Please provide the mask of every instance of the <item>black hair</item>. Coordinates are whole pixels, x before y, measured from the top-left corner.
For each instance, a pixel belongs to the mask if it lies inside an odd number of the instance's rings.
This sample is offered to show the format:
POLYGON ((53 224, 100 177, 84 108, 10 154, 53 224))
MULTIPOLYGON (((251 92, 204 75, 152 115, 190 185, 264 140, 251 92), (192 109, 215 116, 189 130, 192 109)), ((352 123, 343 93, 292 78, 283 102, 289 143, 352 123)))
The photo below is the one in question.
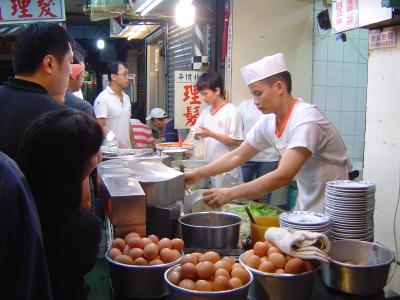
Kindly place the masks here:
POLYGON ((286 71, 276 74, 264 79, 265 82, 270 86, 272 86, 275 82, 279 81, 283 81, 285 84, 286 85, 288 94, 290 94, 292 90, 292 81, 290 72, 286 71))
POLYGON ((128 68, 126 63, 125 63, 121 61, 116 60, 109 64, 107 68, 108 79, 111 83, 111 75, 114 74, 118 74, 119 65, 121 65, 125 67, 126 68, 128 68))
POLYGON ((103 140, 103 132, 101 127, 95 119, 82 112, 72 109, 63 109, 58 111, 47 113, 34 120, 28 128, 20 145, 18 156, 18 163, 29 184, 35 200, 44 231, 54 233, 58 224, 62 224, 66 216, 81 209, 82 184, 84 173, 88 168, 91 157, 97 153, 103 140))
POLYGON ((26 74, 33 75, 38 69, 43 60, 46 55, 52 55, 60 62, 63 60, 70 48, 74 48, 74 41, 68 32, 62 27, 53 23, 35 23, 26 27, 18 37, 14 53, 13 59, 14 73, 17 75, 22 75, 26 74))
POLYGON ((209 71, 200 75, 197 82, 197 87, 198 91, 209 89, 215 92, 218 87, 220 90, 220 95, 223 99, 224 97, 224 86, 223 81, 221 77, 218 73, 213 71, 209 71))
POLYGON ((84 65, 85 61, 85 57, 83 53, 78 50, 74 50, 73 53, 73 64, 78 64, 83 63, 84 65))

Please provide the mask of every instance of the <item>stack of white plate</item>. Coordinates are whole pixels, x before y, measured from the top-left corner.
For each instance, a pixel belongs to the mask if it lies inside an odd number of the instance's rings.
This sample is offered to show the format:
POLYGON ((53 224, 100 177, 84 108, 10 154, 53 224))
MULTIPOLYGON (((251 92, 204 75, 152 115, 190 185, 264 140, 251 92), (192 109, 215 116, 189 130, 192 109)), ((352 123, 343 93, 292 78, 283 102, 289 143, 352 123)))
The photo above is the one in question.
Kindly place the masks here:
POLYGON ((330 231, 330 221, 329 217, 321 213, 306 211, 294 211, 292 212, 285 212, 280 214, 280 227, 293 228, 293 229, 310 231, 315 232, 323 233, 329 237, 330 231))
POLYGON ((374 241, 374 236, 373 232, 374 228, 374 216, 375 194, 376 187, 374 183, 363 181, 340 180, 327 182, 326 187, 326 195, 325 214, 329 216, 331 220, 331 240, 351 239, 365 241, 374 241))

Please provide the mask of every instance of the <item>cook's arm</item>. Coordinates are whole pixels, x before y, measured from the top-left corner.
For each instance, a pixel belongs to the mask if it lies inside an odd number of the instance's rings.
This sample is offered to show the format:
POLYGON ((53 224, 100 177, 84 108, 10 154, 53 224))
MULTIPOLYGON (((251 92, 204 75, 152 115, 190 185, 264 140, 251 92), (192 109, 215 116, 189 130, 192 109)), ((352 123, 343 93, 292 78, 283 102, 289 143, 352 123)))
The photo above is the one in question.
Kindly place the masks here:
POLYGON ((97 121, 102 128, 105 136, 106 134, 107 136, 108 131, 105 126, 106 120, 105 118, 97 118, 97 121))

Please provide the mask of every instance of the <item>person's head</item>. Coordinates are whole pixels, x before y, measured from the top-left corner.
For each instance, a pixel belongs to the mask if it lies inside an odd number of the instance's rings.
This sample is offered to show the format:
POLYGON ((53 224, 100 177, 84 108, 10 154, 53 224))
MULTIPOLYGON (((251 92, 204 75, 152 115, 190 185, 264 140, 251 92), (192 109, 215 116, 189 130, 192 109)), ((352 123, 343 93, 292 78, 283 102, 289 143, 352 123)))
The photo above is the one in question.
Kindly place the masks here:
POLYGON ((129 81, 129 72, 127 66, 124 62, 118 61, 114 61, 108 65, 108 79, 112 85, 116 86, 122 89, 128 87, 129 81))
POLYGON ((291 76, 287 69, 283 54, 278 53, 272 56, 267 56, 262 59, 241 68, 242 75, 253 96, 255 105, 264 113, 272 113, 277 111, 282 104, 282 98, 291 95, 292 83, 291 76))
POLYGON ((81 64, 72 64, 71 67, 71 73, 69 76, 68 89, 72 92, 78 91, 81 87, 83 83, 84 75, 84 69, 83 69, 81 64))
POLYGON ((224 87, 222 79, 220 75, 214 71, 210 71, 200 75, 196 84, 198 92, 200 96, 200 99, 210 105, 213 105, 217 103, 217 101, 224 98, 224 87))
POLYGON ((159 108, 153 108, 150 112, 150 113, 146 118, 147 121, 151 120, 152 124, 158 129, 156 130, 163 130, 166 126, 167 122, 169 119, 167 114, 163 109, 159 108))
POLYGON ((69 77, 71 71, 70 66, 73 57, 72 50, 74 46, 74 41, 66 30, 62 27, 53 23, 36 23, 28 26, 18 37, 14 53, 13 60, 14 71, 17 77, 28 78, 41 84, 51 94, 60 94, 66 89, 69 77))
POLYGON ((18 158, 18 163, 27 179, 37 203, 41 220, 51 218, 52 220, 52 215, 61 217, 80 208, 83 179, 88 176, 96 165, 96 156, 103 140, 103 132, 101 127, 93 118, 82 112, 70 109, 66 109, 45 114, 36 119, 28 128, 21 143, 18 158))

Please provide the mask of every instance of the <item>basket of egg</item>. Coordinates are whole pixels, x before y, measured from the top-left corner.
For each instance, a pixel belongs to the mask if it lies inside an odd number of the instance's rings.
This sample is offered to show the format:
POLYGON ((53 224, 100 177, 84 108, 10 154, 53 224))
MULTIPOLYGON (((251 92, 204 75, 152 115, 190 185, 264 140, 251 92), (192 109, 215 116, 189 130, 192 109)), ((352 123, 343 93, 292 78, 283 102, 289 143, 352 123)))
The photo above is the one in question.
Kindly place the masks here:
POLYGON ((128 234, 124 239, 118 238, 112 241, 112 248, 106 253, 105 257, 110 267, 110 276, 113 289, 115 294, 119 296, 137 298, 156 298, 168 295, 168 288, 164 281, 164 274, 167 269, 179 263, 182 256, 182 250, 184 246, 184 242, 180 239, 171 239, 165 238, 159 239, 156 235, 151 235, 146 238, 140 238, 139 234, 134 232, 128 234))
POLYGON ((315 277, 315 273, 316 269, 311 261, 292 257, 284 254, 275 246, 267 241, 263 242, 260 241, 255 243, 254 248, 245 252, 239 257, 239 262, 247 268, 254 276, 254 283, 251 292, 256 299, 285 300, 289 299, 304 300, 309 299, 312 293, 315 277))
POLYGON ((175 300, 226 300, 231 299, 240 300, 246 300, 248 295, 249 287, 253 280, 252 274, 244 268, 241 264, 237 263, 230 257, 225 257, 221 259, 218 253, 210 251, 203 254, 199 253, 186 254, 182 258, 179 265, 172 267, 166 271, 164 275, 165 281, 168 285, 170 292, 170 299, 175 300))

